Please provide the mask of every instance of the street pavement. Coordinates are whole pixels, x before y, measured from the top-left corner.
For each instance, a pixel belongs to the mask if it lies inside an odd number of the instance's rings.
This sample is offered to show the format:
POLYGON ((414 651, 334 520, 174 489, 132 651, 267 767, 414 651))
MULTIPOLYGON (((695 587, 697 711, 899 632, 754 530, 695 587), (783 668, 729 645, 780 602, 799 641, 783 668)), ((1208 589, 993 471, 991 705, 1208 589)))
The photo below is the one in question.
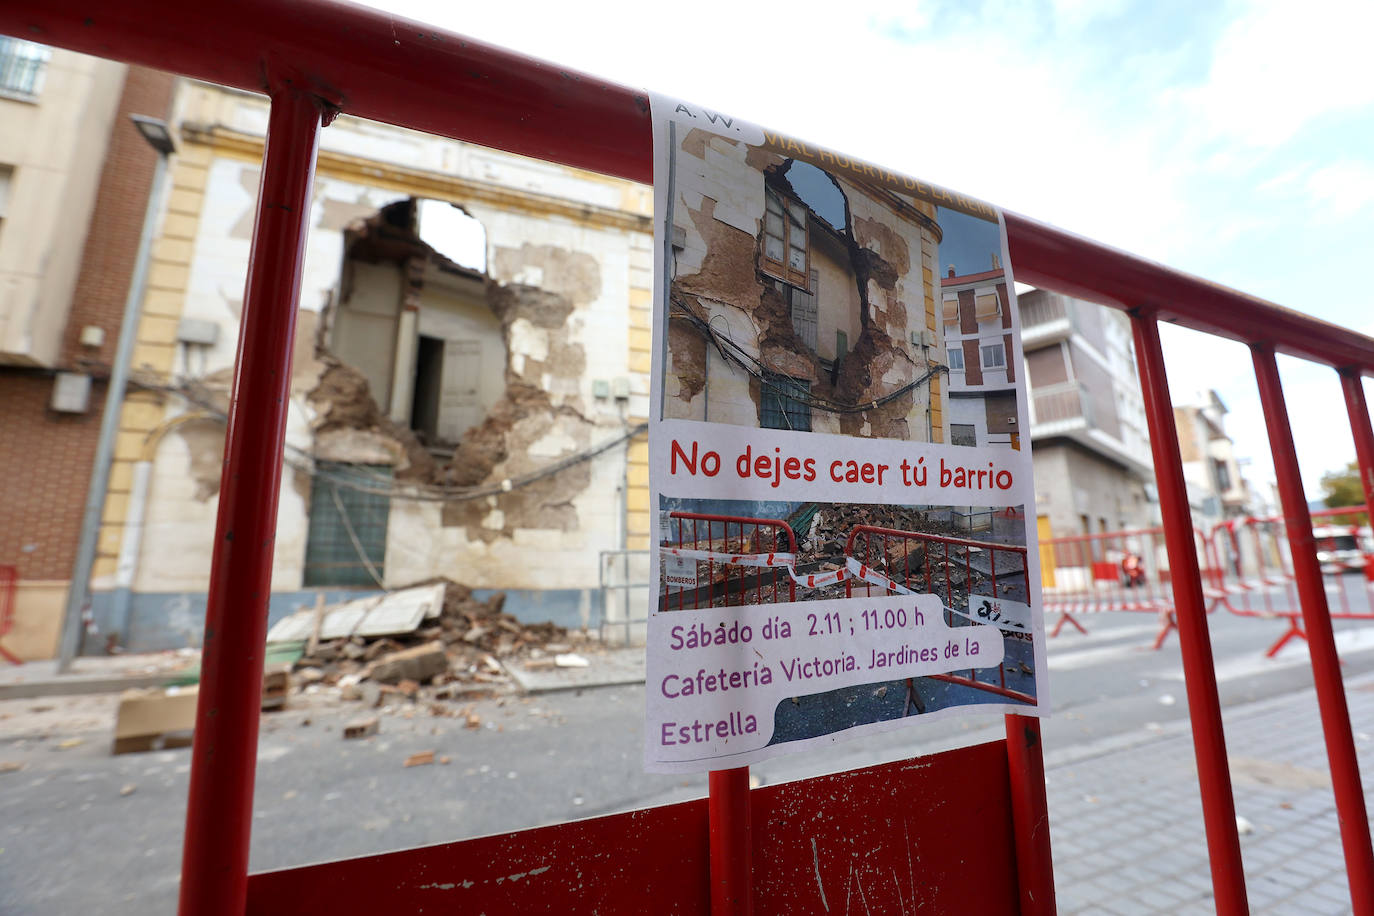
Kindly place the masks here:
MULTIPOLYGON (((643 686, 621 685, 476 701, 457 718, 417 707, 384 710, 380 735, 363 741, 342 741, 341 728, 360 708, 320 694, 262 720, 251 867, 257 871, 500 832, 702 796, 706 778, 643 773, 643 686), (424 749, 449 762, 405 769, 404 758, 424 749)), ((1158 653, 1148 650, 1156 628, 1150 615, 1117 613, 1084 617, 1089 634, 1066 633, 1050 642, 1050 685, 1055 713, 1043 728, 1051 827, 1060 913, 1213 913, 1207 857, 1176 635, 1158 653)), ((111 757, 108 743, 116 697, 97 695, 0 699, 0 770, 0 835, 0 913, 172 913, 175 903, 190 752, 180 749, 111 757)), ((1241 843, 1253 913, 1350 913, 1334 805, 1305 647, 1297 642, 1273 660, 1262 656, 1283 625, 1218 613, 1210 618, 1238 814, 1245 820, 1241 843)), ((950 717, 762 763, 751 772, 769 784, 999 738, 1001 717, 984 715, 950 717)), ((1338 622, 1349 704, 1366 786, 1374 779, 1374 626, 1338 622)))

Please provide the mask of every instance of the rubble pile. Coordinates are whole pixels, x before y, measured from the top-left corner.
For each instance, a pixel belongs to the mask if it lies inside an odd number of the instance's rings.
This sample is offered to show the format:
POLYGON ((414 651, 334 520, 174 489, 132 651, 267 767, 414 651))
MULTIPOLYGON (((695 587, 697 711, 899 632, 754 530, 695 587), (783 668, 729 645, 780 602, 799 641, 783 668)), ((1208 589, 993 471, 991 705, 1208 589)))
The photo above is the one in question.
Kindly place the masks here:
POLYGON ((419 585, 444 585, 442 610, 409 633, 377 637, 353 636, 321 641, 295 662, 292 679, 298 688, 312 693, 332 687, 343 700, 361 700, 374 707, 395 699, 441 705, 444 700, 474 697, 507 689, 512 683, 502 663, 516 662, 527 667, 553 666, 559 653, 568 653, 588 642, 588 635, 549 623, 524 624, 502 610, 506 595, 497 592, 482 602, 473 597, 471 589, 441 577, 419 585))

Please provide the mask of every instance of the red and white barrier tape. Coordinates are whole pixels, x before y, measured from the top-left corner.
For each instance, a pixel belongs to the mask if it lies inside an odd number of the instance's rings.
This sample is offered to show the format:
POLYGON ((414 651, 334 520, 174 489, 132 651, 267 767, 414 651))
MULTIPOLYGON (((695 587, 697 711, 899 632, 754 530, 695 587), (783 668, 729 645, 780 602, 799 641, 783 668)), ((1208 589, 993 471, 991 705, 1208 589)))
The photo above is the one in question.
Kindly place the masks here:
MULTIPOLYGON (((661 546, 661 554, 689 560, 711 562, 726 566, 785 569, 795 584, 805 588, 818 588, 854 578, 899 594, 908 595, 918 594, 852 557, 846 556, 846 566, 826 573, 799 575, 795 570, 796 554, 787 552, 747 554, 661 546)), ((976 624, 993 626, 1005 632, 1024 635, 1030 632, 1029 626, 1010 620, 996 621, 978 618, 966 612, 951 608, 945 608, 952 614, 976 624)))
POLYGON ((1118 601, 1104 600, 1094 601, 1084 600, 1080 601, 1068 600, 1062 601, 1046 600, 1044 605, 1045 613, 1097 613, 1123 611, 1138 612, 1157 612, 1172 609, 1172 602, 1161 599, 1156 601, 1118 601))
MULTIPOLYGON (((901 585, 881 572, 861 563, 853 557, 846 557, 846 567, 852 577, 903 595, 919 594, 901 585)), ((981 619, 966 612, 945 606, 945 610, 951 614, 970 621, 974 624, 992 626, 1007 633, 1020 634, 1030 634, 1030 626, 1016 621, 981 619)))
POLYGON ((843 568, 817 574, 799 575, 795 570, 796 555, 789 552, 758 554, 735 554, 688 548, 674 548, 665 546, 660 548, 664 555, 711 562, 726 566, 732 566, 785 569, 795 584, 807 588, 817 588, 844 581, 848 574, 843 568))

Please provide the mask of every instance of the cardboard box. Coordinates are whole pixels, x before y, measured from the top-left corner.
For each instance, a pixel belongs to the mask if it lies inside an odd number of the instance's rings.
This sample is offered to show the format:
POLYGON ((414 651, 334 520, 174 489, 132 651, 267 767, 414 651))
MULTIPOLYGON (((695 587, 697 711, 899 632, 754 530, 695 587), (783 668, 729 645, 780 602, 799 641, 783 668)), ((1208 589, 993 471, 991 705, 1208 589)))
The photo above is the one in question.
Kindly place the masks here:
POLYGON ((189 746, 194 728, 198 693, 198 686, 125 691, 121 696, 116 719, 112 752, 116 754, 189 746))

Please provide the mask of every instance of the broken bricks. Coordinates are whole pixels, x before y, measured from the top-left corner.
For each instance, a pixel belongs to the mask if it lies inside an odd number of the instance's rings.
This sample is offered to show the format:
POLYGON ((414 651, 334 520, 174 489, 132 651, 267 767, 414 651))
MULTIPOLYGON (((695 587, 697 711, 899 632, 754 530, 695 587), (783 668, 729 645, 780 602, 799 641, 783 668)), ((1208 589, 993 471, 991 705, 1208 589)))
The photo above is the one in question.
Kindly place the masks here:
POLYGON ((367 678, 385 684, 398 684, 403 681, 420 682, 427 681, 439 674, 447 672, 449 664, 443 643, 437 641, 391 653, 373 662, 367 670, 367 678))
POLYGON ((344 725, 343 734, 344 739, 356 739, 365 738, 377 734, 379 730, 379 718, 374 716, 363 719, 354 720, 344 725))

